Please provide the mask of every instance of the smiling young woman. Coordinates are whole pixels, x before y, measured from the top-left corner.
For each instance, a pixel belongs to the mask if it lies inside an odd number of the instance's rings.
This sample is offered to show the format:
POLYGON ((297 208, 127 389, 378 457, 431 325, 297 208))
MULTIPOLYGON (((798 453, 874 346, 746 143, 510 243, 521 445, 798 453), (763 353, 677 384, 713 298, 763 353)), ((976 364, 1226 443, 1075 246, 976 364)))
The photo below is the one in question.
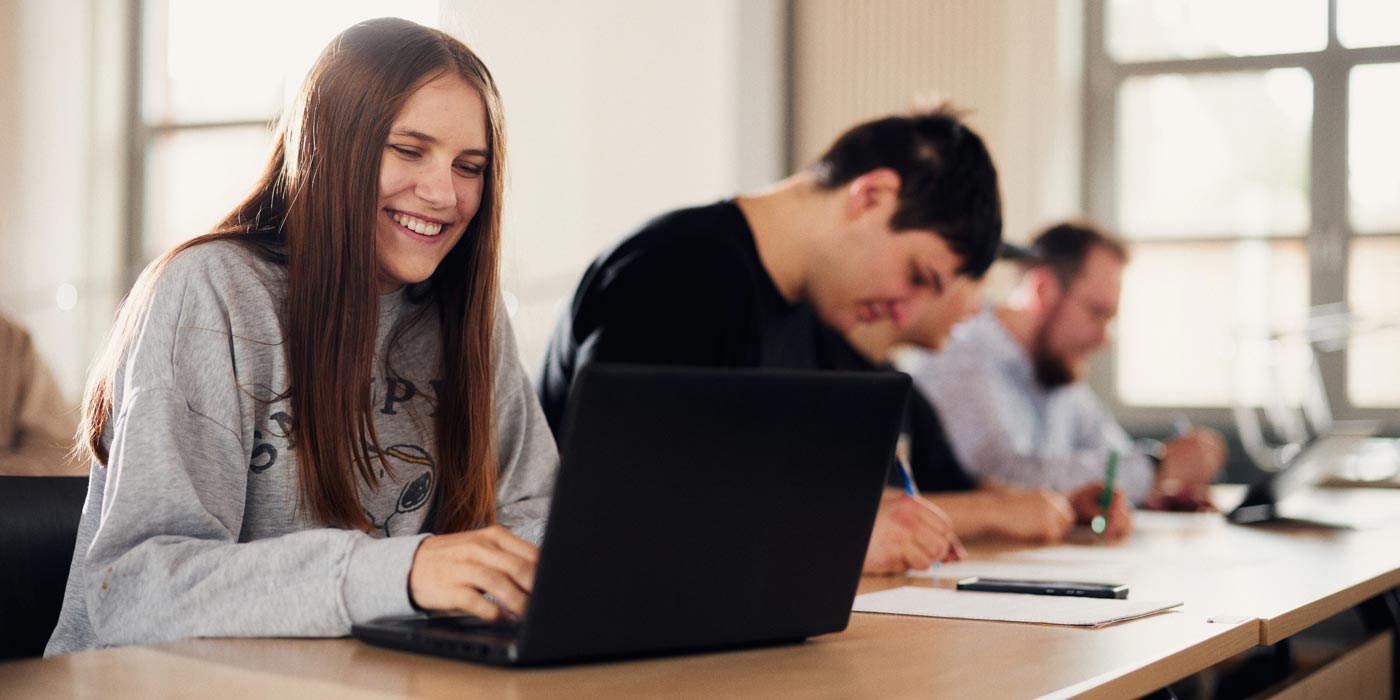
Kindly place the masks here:
POLYGON ((283 120, 269 162, 252 192, 213 231, 174 248, 149 266, 124 304, 108 347, 91 376, 85 401, 83 435, 94 465, 62 614, 46 653, 52 655, 105 645, 153 642, 192 636, 325 636, 346 634, 353 622, 420 609, 462 610, 488 618, 525 610, 538 550, 524 537, 539 537, 558 460, 554 444, 519 360, 497 287, 505 140, 499 96, 488 70, 467 47, 444 33, 401 20, 381 19, 354 25, 327 45, 283 120))

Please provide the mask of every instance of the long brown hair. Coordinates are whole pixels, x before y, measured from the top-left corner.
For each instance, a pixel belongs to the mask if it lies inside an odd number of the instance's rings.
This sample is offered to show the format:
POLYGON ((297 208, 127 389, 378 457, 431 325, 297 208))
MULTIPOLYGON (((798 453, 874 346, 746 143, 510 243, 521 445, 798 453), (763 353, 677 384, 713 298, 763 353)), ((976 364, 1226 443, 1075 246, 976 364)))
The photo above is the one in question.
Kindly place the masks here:
POLYGON ((236 241, 288 270, 287 303, 279 312, 288 364, 292 433, 297 459, 301 504, 318 523, 366 530, 371 524, 359 502, 355 476, 377 485, 374 464, 383 462, 370 411, 378 304, 375 232, 381 155, 392 123, 409 96, 421 85, 447 72, 456 72, 478 91, 485 105, 489 153, 480 205, 463 236, 432 274, 427 288, 436 304, 442 334, 443 385, 436 408, 435 531, 450 533, 494 522, 497 473, 493 363, 493 324, 499 293, 499 248, 505 154, 504 129, 499 93, 487 68, 464 44, 443 32, 403 20, 386 18, 359 23, 333 39, 314 64, 295 103, 282 117, 271 157, 252 193, 207 234, 188 241, 161 256, 145 270, 123 304, 116 325, 85 392, 81 438, 94 458, 105 465, 109 455, 102 438, 112 416, 113 376, 127 352, 162 269, 183 249, 217 240, 236 241))

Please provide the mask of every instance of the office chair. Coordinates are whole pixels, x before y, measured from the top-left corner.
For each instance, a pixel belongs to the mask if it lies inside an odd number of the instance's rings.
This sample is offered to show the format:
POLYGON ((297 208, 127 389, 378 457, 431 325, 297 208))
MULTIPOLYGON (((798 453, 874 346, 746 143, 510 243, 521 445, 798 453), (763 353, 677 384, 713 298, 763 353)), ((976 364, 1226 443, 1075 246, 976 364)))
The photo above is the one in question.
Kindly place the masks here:
POLYGON ((87 477, 17 477, 0 477, 0 661, 42 655, 59 615, 88 484, 87 477))

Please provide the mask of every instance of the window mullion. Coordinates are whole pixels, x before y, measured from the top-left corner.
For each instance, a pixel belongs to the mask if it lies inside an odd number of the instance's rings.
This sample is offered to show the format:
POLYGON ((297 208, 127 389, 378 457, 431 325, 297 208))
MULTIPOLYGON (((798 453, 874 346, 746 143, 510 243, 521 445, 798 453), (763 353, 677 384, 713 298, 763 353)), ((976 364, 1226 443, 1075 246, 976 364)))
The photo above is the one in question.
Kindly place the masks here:
MULTIPOLYGON (((1118 67, 1108 56, 1105 41, 1106 0, 1090 0, 1085 7, 1086 30, 1084 40, 1084 64, 1086 72, 1084 95, 1082 154, 1084 174, 1094 174, 1086 178, 1081 193, 1083 211, 1114 229, 1118 229, 1115 183, 1117 179, 1115 152, 1117 131, 1117 95, 1123 78, 1118 67)), ((1116 346, 1091 367, 1091 380, 1097 385, 1106 388, 1106 398, 1113 409, 1123 409, 1117 378, 1118 350, 1116 346)))
MULTIPOLYGON (((1315 306, 1346 301, 1348 250, 1351 233, 1347 215, 1349 70, 1351 65, 1346 53, 1333 41, 1321 60, 1312 67, 1314 92, 1310 179, 1310 203, 1312 222, 1308 243, 1310 303, 1315 306)), ((1346 349, 1336 352, 1320 353, 1318 360, 1331 405, 1339 413, 1349 412, 1350 406, 1346 393, 1346 349)), ((1335 0, 1331 9, 1335 18, 1335 0)))
POLYGON ((146 176, 146 154, 151 136, 144 127, 143 91, 147 80, 145 61, 146 42, 150 40, 147 17, 148 8, 143 0, 129 0, 130 40, 128 47, 128 90, 125 104, 128 137, 127 144, 125 202, 125 222, 123 261, 123 288, 130 288, 145 263, 143 255, 144 243, 146 176))

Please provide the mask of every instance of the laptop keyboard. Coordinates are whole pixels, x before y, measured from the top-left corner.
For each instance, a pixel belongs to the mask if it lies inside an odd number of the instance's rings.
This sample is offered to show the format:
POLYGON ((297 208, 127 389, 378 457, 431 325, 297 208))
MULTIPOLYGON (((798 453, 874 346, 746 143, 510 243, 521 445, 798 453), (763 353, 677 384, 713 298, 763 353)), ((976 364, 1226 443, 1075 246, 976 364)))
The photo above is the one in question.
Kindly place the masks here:
POLYGON ((519 631, 519 622, 515 620, 506 620, 495 622, 471 616, 444 616, 428 618, 417 622, 413 625, 424 629, 457 631, 503 637, 515 637, 519 631))

